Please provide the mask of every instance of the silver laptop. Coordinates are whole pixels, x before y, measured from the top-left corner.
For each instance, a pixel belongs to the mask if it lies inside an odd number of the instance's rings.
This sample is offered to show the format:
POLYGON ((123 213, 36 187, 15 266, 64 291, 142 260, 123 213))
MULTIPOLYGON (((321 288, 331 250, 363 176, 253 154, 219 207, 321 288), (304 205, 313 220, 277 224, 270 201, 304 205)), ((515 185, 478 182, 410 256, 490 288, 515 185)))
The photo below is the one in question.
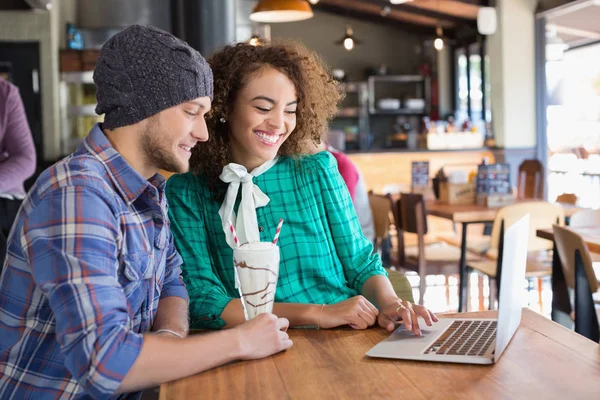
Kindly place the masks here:
POLYGON ((392 333, 392 335, 369 350, 366 355, 371 357, 474 364, 493 364, 499 359, 518 327, 521 319, 523 301, 522 297, 526 266, 529 229, 529 214, 505 230, 502 265, 500 296, 501 300, 498 313, 498 319, 476 319, 442 318, 431 327, 426 326, 423 320, 419 319, 422 336, 416 336, 402 325, 392 333))

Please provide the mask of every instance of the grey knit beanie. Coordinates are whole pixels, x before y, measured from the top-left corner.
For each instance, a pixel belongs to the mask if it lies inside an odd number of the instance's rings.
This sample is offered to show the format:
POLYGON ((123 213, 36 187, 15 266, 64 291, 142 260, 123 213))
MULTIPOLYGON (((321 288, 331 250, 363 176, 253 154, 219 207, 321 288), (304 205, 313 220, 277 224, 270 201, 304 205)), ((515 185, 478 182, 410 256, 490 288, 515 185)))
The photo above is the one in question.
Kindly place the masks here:
POLYGON ((93 77, 97 88, 97 106, 95 110, 98 115, 105 114, 103 127, 109 129, 134 124, 170 107, 204 96, 213 97, 213 77, 211 69, 201 54, 182 41, 171 34, 156 28, 133 25, 116 34, 103 45, 95 68, 93 77))

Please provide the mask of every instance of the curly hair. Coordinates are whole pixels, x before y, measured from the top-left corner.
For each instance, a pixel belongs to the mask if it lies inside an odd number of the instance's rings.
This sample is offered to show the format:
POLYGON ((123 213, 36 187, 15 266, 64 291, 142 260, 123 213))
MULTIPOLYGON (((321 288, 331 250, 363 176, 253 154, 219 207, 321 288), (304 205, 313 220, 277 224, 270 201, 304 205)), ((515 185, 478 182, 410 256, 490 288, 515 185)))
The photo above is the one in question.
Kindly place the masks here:
POLYGON ((230 141, 228 124, 219 121, 228 115, 240 90, 244 88, 251 78, 267 67, 274 68, 288 77, 295 87, 298 103, 296 113, 296 128, 279 149, 279 155, 288 156, 296 156, 306 153, 309 139, 316 144, 320 143, 322 137, 336 112, 343 95, 328 69, 319 56, 299 43, 291 41, 283 41, 256 46, 245 43, 227 46, 213 54, 208 60, 214 75, 214 96, 211 110, 205 118, 210 136, 207 142, 197 144, 192 151, 190 162, 190 169, 193 174, 205 178, 214 197, 219 198, 224 195, 225 187, 219 176, 224 166, 231 162, 230 141))

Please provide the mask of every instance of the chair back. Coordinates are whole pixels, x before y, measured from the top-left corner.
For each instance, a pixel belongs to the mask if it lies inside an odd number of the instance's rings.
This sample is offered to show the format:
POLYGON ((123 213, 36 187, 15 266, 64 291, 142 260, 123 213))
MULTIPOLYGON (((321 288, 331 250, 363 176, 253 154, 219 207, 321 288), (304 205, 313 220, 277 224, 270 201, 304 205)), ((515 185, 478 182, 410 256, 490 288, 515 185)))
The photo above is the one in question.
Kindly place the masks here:
POLYGON ((543 200, 544 196, 544 170, 542 164, 537 160, 524 160, 519 167, 518 178, 517 182, 518 196, 519 199, 536 199, 543 200))
POLYGON ((596 226, 600 225, 600 210, 584 209, 586 210, 580 210, 573 214, 570 218, 569 226, 574 227, 579 227, 596 226))
MULTIPOLYGON (((600 342, 600 328, 593 297, 593 293, 597 291, 599 287, 598 282, 593 270, 592 262, 589 250, 583 239, 577 234, 569 229, 563 227, 553 226, 555 242, 561 262, 564 280, 569 287, 573 289, 574 295, 574 311, 575 331, 593 341, 600 342)), ((556 279, 561 280, 559 275, 556 279)))
POLYGON ((392 202, 388 196, 381 195, 370 192, 369 195, 369 202, 372 210, 376 242, 379 242, 388 236, 390 224, 390 214, 392 210, 392 202))
POLYGON ((503 207, 497 212, 493 225, 491 237, 491 248, 497 250, 500 242, 501 226, 503 220, 506 228, 507 228, 527 214, 530 214, 530 227, 528 247, 528 252, 553 249, 552 242, 544 239, 538 238, 536 230, 541 229, 551 229, 553 225, 557 225, 564 226, 564 211, 561 207, 548 202, 540 201, 532 201, 513 204, 503 207))
POLYGON ((575 205, 576 204, 578 199, 577 195, 576 195, 572 193, 564 193, 556 197, 555 202, 575 205))
POLYGON ((400 198, 397 203, 396 226, 405 232, 413 233, 425 235, 428 231, 424 196, 422 194, 408 193, 402 193, 400 198))
POLYGON ((599 285, 593 269, 593 264, 589 250, 585 242, 581 236, 567 228, 554 225, 553 228, 555 241, 562 266, 566 282, 569 288, 575 289, 575 253, 577 249, 581 255, 581 257, 591 292, 593 293, 598 290, 599 285))

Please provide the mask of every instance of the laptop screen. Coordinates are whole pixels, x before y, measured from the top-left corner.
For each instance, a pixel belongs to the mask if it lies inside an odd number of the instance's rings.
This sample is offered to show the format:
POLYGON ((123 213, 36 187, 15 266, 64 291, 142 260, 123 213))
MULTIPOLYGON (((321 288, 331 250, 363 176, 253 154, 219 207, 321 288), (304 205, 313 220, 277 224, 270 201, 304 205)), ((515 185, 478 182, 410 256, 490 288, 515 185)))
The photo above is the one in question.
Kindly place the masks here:
POLYGON ((499 298, 501 299, 499 306, 495 351, 494 358, 497 360, 503 352, 520 324, 523 301, 523 285, 525 277, 527 258, 527 252, 530 218, 528 213, 515 223, 505 229, 503 251, 500 294, 499 298))

